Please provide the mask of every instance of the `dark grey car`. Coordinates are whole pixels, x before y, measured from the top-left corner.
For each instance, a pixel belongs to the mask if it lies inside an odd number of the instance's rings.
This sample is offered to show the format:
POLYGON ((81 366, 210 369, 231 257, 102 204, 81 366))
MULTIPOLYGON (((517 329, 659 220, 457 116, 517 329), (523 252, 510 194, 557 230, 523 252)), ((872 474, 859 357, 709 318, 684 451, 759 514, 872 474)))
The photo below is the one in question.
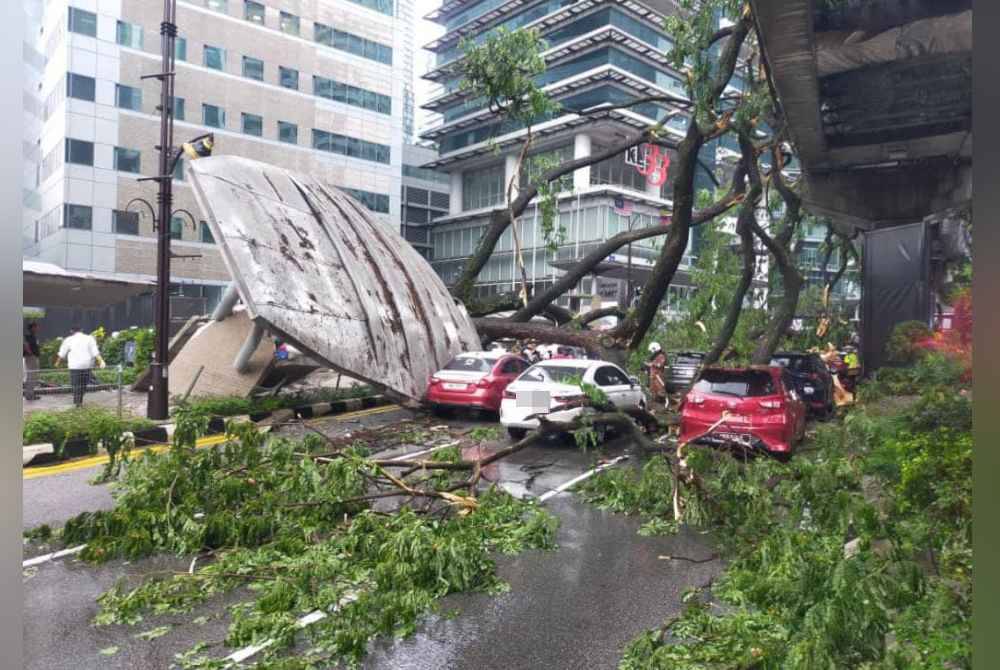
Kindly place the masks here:
POLYGON ((700 370, 705 354, 700 352, 668 352, 668 366, 666 372, 665 384, 668 392, 672 393, 683 390, 693 382, 700 370))

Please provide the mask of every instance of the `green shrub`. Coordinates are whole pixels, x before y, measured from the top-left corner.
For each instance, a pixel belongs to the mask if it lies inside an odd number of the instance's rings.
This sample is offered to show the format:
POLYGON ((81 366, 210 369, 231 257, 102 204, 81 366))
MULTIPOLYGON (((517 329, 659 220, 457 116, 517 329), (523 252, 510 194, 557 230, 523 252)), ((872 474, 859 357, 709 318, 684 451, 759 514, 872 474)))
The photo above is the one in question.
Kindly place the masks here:
POLYGON ((67 440, 86 437, 95 445, 104 435, 115 432, 134 431, 150 427, 154 424, 146 419, 135 417, 125 417, 119 420, 114 412, 101 408, 82 407, 58 411, 47 411, 33 412, 25 419, 22 432, 23 444, 52 443, 57 449, 61 449, 67 440))
POLYGON ((124 354, 125 344, 130 341, 134 341, 136 345, 135 367, 138 372, 146 369, 150 363, 155 343, 155 331, 151 328, 121 330, 115 337, 106 339, 101 347, 102 356, 109 366, 124 363, 124 354))
POLYGON ((886 352, 889 362, 897 364, 906 364, 914 362, 925 352, 917 344, 931 337, 932 331, 925 323, 918 321, 906 321, 898 324, 894 327, 886 344, 886 352))

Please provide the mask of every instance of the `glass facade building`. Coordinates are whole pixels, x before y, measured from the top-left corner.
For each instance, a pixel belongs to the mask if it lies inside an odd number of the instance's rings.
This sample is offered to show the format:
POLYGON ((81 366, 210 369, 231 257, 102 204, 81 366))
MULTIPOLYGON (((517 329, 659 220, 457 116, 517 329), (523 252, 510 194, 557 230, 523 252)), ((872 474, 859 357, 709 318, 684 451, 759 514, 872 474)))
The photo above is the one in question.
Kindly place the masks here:
MULTIPOLYGON (((683 76, 668 65, 665 56, 674 44, 663 28, 666 16, 679 10, 668 0, 653 0, 644 4, 630 0, 546 0, 516 4, 498 0, 447 3, 427 17, 444 26, 446 34, 425 47, 436 54, 436 65, 423 76, 438 85, 437 93, 424 107, 440 116, 440 123, 422 132, 422 138, 436 143, 440 154, 423 167, 446 172, 450 175, 450 211, 433 222, 432 235, 433 266, 448 284, 455 282, 487 226, 493 209, 506 206, 508 186, 517 178, 523 188, 530 176, 514 177, 527 129, 501 120, 487 110, 486 102, 461 87, 462 39, 478 45, 500 30, 537 29, 543 39, 546 70, 535 80, 561 106, 554 114, 533 120, 529 162, 542 156, 555 163, 581 158, 598 152, 674 112, 681 112, 667 124, 668 138, 659 149, 668 156, 686 131, 688 121, 682 104, 644 103, 596 114, 592 111, 602 106, 621 106, 652 95, 672 96, 682 103, 688 99, 683 76)), ((546 240, 535 206, 529 207, 518 224, 528 278, 538 291, 555 280, 569 265, 621 230, 669 223, 672 183, 652 184, 637 170, 645 150, 614 156, 565 177, 559 184, 558 239, 546 240)), ((515 290, 518 274, 511 229, 507 231, 478 279, 476 291, 482 296, 515 290)), ((576 310, 600 302, 607 305, 624 297, 625 291, 608 289, 616 281, 624 288, 623 271, 614 273, 619 279, 587 277, 559 303, 576 310)), ((631 277, 636 284, 648 275, 664 238, 656 237, 620 250, 610 262, 625 267, 631 253, 631 277)), ((699 188, 713 187, 717 146, 706 146, 697 178, 699 188)), ((696 252, 698 241, 693 239, 675 280, 677 296, 688 291, 688 270, 696 252)))

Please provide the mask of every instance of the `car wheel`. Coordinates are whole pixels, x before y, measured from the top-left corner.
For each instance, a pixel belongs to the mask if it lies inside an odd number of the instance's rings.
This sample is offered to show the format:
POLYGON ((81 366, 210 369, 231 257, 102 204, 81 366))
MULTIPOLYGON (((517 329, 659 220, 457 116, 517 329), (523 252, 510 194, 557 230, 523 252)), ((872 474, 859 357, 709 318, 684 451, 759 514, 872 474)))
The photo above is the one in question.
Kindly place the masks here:
POLYGON ((507 431, 510 438, 516 441, 522 440, 527 434, 527 429, 514 427, 508 427, 507 431))

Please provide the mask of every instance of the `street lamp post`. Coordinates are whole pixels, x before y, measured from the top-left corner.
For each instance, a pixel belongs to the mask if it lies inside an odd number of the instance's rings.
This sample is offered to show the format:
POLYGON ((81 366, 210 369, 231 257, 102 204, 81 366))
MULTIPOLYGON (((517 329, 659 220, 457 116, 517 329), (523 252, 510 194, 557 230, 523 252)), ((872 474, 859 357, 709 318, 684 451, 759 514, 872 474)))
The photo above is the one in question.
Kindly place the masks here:
MULTIPOLYGON (((153 217, 153 226, 157 234, 157 285, 155 297, 155 346, 151 363, 151 385, 148 397, 147 417, 156 420, 166 419, 168 415, 168 383, 170 310, 169 306, 171 221, 172 217, 172 178, 177 162, 184 152, 193 158, 211 154, 212 135, 203 135, 179 148, 174 148, 173 139, 174 81, 175 77, 176 0, 164 0, 161 26, 161 72, 141 77, 159 79, 161 86, 160 106, 160 129, 158 174, 154 177, 145 177, 139 181, 158 181, 157 214, 146 200, 137 198, 130 202, 126 209, 134 202, 140 202, 148 207, 153 217)), ((196 220, 187 210, 178 210, 188 215, 196 228, 196 220)))

